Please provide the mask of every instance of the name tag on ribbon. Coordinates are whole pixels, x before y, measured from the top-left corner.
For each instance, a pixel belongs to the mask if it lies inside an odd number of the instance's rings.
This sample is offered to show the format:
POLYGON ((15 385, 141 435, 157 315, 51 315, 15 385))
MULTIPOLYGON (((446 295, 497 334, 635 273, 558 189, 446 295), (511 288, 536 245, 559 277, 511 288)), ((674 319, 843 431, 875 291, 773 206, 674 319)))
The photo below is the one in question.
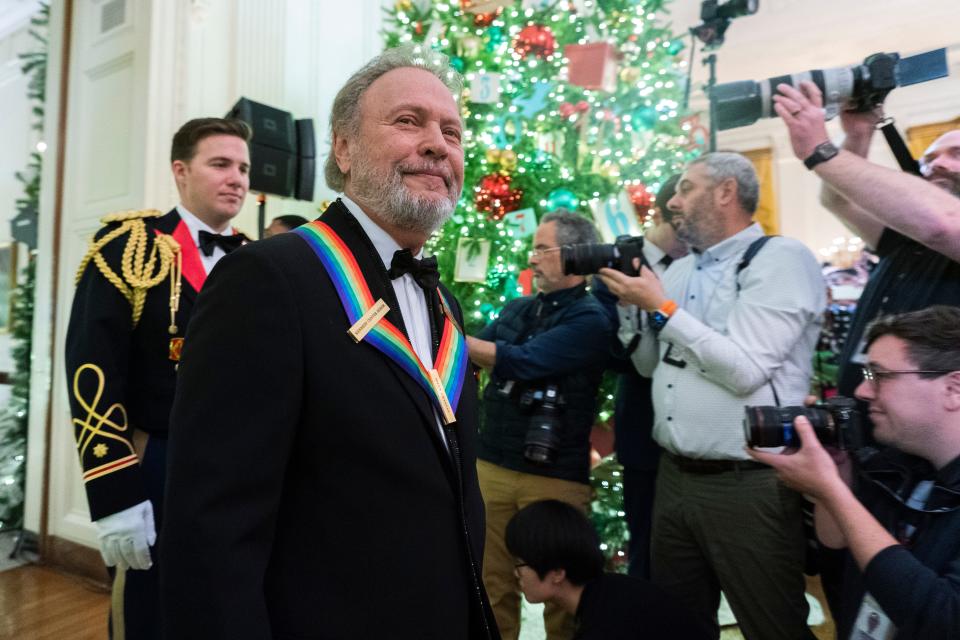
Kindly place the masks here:
POLYGON ((367 334, 386 314, 389 310, 389 306, 381 298, 369 309, 348 329, 348 333, 356 343, 360 343, 367 334))
POLYGON ((448 398, 443 384, 437 369, 431 369, 429 373, 432 384, 439 401, 443 416, 444 424, 450 424, 456 421, 456 417, 448 398))

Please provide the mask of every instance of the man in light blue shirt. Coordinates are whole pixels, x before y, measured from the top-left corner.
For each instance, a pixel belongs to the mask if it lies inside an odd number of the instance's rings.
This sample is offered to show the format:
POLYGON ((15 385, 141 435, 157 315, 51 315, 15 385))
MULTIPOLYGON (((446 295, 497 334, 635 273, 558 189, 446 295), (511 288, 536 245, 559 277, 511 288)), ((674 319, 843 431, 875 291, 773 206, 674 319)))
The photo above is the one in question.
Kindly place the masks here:
POLYGON ((809 390, 812 356, 825 303, 825 287, 814 255, 798 241, 775 236, 762 249, 763 230, 752 220, 759 192, 755 171, 747 159, 736 153, 711 153, 692 162, 683 175, 674 198, 668 203, 677 233, 694 250, 665 272, 662 282, 646 268, 635 279, 605 268, 600 274, 615 295, 646 312, 642 338, 632 360, 641 374, 652 375, 655 414, 654 437, 666 452, 658 473, 651 550, 653 580, 685 601, 694 610, 711 619, 718 634, 716 612, 723 589, 747 640, 813 638, 806 624, 803 573, 804 543, 800 515, 800 496, 777 483, 775 476, 749 459, 744 450, 742 422, 745 405, 800 405, 809 390))

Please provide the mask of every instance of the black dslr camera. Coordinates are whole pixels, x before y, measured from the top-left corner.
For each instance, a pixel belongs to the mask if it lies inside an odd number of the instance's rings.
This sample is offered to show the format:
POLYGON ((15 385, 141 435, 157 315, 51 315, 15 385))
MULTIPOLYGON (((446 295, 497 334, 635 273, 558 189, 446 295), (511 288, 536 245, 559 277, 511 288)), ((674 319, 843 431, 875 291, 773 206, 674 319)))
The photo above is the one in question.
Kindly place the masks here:
POLYGON ((639 258, 642 265, 649 266, 642 252, 644 241, 643 236, 634 236, 625 235, 617 237, 615 244, 582 244, 566 245, 561 248, 561 262, 564 275, 584 275, 595 274, 602 268, 606 267, 616 269, 629 276, 638 276, 640 271, 633 266, 633 258, 639 258))
POLYGON ((529 462, 544 466, 553 465, 557 459, 563 425, 562 415, 564 407, 564 400, 556 384, 549 383, 540 388, 532 388, 527 390, 520 396, 519 403, 522 408, 533 412, 525 437, 523 455, 529 462))
POLYGON ((799 447, 801 443, 793 424, 795 417, 805 416, 811 424, 819 441, 824 445, 831 445, 843 450, 859 450, 864 444, 861 416, 854 399, 841 396, 837 396, 811 407, 795 406, 780 407, 774 406, 746 406, 743 424, 748 447, 799 447))

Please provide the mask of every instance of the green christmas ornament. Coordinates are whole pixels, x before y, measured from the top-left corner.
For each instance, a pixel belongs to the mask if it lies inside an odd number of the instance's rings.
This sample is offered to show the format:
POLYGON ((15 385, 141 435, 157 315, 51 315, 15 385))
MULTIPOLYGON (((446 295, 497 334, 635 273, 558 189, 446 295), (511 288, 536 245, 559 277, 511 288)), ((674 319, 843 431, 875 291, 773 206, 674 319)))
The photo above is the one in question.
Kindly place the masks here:
POLYGON ((503 31, 501 27, 497 26, 492 26, 487 29, 488 42, 486 47, 488 51, 493 51, 504 41, 503 31))
POLYGON ((546 199, 546 207, 548 211, 552 211, 563 208, 573 211, 579 207, 579 199, 571 190, 564 188, 558 188, 549 192, 546 199))
POLYGON ((684 44, 682 40, 678 39, 671 41, 667 48, 668 54, 675 55, 681 52, 684 48, 684 44))
POLYGON ((634 121, 640 123, 645 128, 651 128, 657 123, 657 111, 652 107, 647 106, 636 110, 633 115, 634 121))
POLYGON ((452 57, 450 60, 450 65, 460 73, 463 73, 465 66, 464 60, 459 57, 452 57))

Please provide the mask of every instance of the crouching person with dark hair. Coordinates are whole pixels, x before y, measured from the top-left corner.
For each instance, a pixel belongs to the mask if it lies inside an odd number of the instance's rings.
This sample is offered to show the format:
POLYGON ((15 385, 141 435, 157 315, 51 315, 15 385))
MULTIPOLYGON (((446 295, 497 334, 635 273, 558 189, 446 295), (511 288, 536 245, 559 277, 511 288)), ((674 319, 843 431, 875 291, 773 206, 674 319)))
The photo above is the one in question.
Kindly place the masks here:
POLYGON ((698 627, 676 601, 646 580, 603 571, 604 560, 599 547, 599 539, 592 525, 580 510, 562 501, 542 500, 526 506, 512 517, 506 528, 505 540, 508 550, 516 559, 516 572, 522 592, 529 603, 552 603, 576 617, 577 628, 574 640, 624 640, 641 638, 681 640, 709 638, 707 631, 698 627))

